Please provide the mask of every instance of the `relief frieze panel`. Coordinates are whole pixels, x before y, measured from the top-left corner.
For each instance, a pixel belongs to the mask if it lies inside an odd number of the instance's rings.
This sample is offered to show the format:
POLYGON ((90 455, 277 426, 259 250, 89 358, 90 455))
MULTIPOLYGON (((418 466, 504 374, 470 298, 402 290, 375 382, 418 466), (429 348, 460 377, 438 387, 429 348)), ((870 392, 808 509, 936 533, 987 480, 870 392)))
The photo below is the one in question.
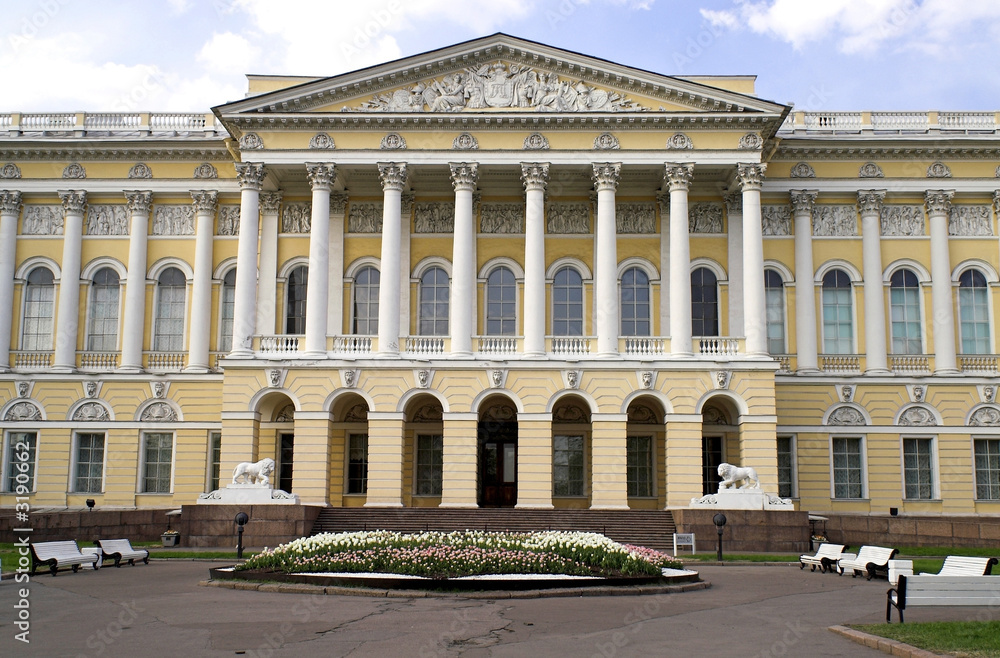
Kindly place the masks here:
POLYGON ((288 234, 301 234, 310 232, 311 224, 311 203, 289 203, 284 206, 282 214, 281 232, 288 234))
POLYGON ((621 234, 651 234, 655 232, 655 204, 651 202, 634 202, 632 203, 617 203, 616 208, 616 233, 621 234))
POLYGON ((925 223, 924 208, 920 205, 883 205, 880 212, 881 232, 883 236, 925 236, 925 223))
POLYGON ((454 229, 454 202, 425 202, 414 204, 414 233, 451 233, 454 229))
POLYGON ((791 214, 790 207, 786 204, 781 205, 762 205, 761 209, 762 225, 762 235, 767 236, 787 236, 791 234, 791 214))
POLYGON ((480 211, 480 231, 484 233, 505 234, 517 234, 524 233, 524 222, 525 208, 523 204, 517 203, 482 203, 480 211))
POLYGON ((350 204, 347 224, 349 233, 378 233, 382 231, 383 209, 383 204, 371 202, 365 203, 352 203, 350 204))
POLYGON ((722 204, 712 203, 694 203, 689 208, 689 233, 712 234, 718 234, 723 233, 723 208, 722 204))
POLYGON ((157 205, 154 217, 152 235, 194 235, 194 207, 190 204, 178 205, 157 205))
POLYGON ((88 205, 86 233, 90 235, 99 235, 122 236, 129 234, 128 225, 128 211, 126 205, 88 205))
POLYGON ((991 208, 987 205, 953 205, 951 211, 949 222, 949 234, 953 236, 961 236, 965 237, 976 236, 993 236, 992 225, 991 208))
POLYGON ((240 218, 240 205, 225 205, 219 207, 217 222, 217 235, 222 236, 237 236, 239 232, 240 218))
POLYGON ((813 235, 829 237, 848 237, 857 235, 857 211, 855 205, 816 205, 813 210, 813 235))
POLYGON ((547 225, 547 232, 551 234, 586 234, 590 232, 590 206, 586 203, 549 203, 546 209, 547 225))
POLYGON ((25 205, 23 212, 22 235, 62 235, 64 227, 64 216, 62 207, 58 205, 25 205))

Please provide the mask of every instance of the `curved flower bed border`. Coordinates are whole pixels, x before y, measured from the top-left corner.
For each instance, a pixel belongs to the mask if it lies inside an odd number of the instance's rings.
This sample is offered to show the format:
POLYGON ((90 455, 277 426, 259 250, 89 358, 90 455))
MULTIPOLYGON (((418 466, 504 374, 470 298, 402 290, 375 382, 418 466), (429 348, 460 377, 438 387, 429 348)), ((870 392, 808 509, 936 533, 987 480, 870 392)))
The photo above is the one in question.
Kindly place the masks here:
POLYGON ((641 547, 619 544, 600 534, 567 532, 505 533, 472 532, 427 532, 410 534, 377 531, 318 535, 300 539, 261 553, 234 567, 211 569, 212 579, 290 582, 326 586, 353 585, 379 588, 477 590, 566 588, 649 585, 698 581, 697 572, 683 572, 664 579, 662 569, 681 566, 667 555, 641 547), (500 575, 504 578, 475 579, 468 576, 500 575), (528 579, 516 578, 531 573, 528 579))

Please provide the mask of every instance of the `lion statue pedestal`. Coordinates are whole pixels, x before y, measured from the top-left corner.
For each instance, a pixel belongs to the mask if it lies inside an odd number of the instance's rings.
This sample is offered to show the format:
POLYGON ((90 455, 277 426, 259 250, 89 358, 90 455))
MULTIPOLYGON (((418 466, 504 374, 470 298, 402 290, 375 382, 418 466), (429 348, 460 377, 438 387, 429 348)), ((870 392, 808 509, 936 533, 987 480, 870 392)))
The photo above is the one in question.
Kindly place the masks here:
POLYGON ((258 505, 263 504, 292 504, 296 505, 300 503, 298 495, 272 488, 270 478, 275 469, 275 461, 269 457, 254 463, 243 462, 234 467, 232 482, 224 488, 201 494, 196 503, 202 504, 258 505))
POLYGON ((733 510, 781 510, 794 511, 794 505, 790 499, 783 499, 763 491, 755 469, 751 467, 739 467, 723 462, 718 468, 718 474, 721 480, 717 493, 691 499, 690 508, 728 509, 733 510), (743 483, 737 488, 739 482, 743 483))

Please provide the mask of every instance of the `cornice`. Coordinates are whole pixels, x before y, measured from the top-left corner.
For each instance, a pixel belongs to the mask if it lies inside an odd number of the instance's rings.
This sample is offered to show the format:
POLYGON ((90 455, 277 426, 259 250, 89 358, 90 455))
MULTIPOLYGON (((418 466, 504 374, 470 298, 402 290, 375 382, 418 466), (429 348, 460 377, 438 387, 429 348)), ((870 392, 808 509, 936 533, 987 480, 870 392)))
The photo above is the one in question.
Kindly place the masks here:
MULTIPOLYGON (((783 143, 775 152, 770 160, 785 161, 789 160, 828 159, 853 160, 857 159, 878 160, 904 160, 916 158, 925 159, 1000 159, 1000 144, 993 146, 944 146, 903 144, 871 146, 856 145, 822 146, 793 146, 783 143)), ((991 140, 995 145, 997 140, 991 140)))
POLYGON ((94 146, 72 146, 68 145, 52 146, 0 146, 0 161, 53 160, 186 160, 194 161, 233 160, 230 152, 220 144, 218 148, 208 148, 193 144, 180 146, 174 145, 168 148, 160 148, 145 146, 98 147, 94 146))

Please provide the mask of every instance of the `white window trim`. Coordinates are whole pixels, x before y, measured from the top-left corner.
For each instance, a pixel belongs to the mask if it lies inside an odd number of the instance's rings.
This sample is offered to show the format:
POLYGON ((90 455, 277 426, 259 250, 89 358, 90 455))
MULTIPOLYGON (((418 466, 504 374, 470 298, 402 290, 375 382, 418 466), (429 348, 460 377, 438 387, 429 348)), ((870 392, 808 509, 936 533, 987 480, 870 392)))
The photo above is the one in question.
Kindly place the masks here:
POLYGON ((978 487, 977 471, 975 463, 975 442, 978 440, 1000 440, 1000 436, 994 435, 972 435, 969 445, 971 464, 971 481, 973 489, 973 502, 981 502, 991 504, 1000 502, 1000 499, 982 499, 977 497, 976 491, 978 487))
MULTIPOLYGON (((781 291, 782 305, 783 341, 783 351, 779 354, 789 354, 789 319, 787 295, 787 291, 789 284, 789 280, 785 275, 785 268, 781 268, 777 267, 773 264, 765 264, 765 270, 771 270, 777 273, 781 277, 782 283, 781 291)), ((768 289, 765 284, 765 313, 766 311, 766 298, 768 289)), ((766 331, 766 316, 765 319, 765 340, 767 340, 766 331)))
POLYGON ((550 473, 552 478, 552 484, 551 493, 552 497, 564 498, 581 499, 589 497, 592 489, 591 484, 592 477, 590 459, 590 452, 592 448, 592 432, 590 424, 561 424, 552 426, 551 439, 550 473), (578 435, 583 437, 582 494, 566 495, 556 495, 555 488, 554 437, 557 435, 574 436, 578 435))
MULTIPOLYGON (((20 310, 18 322, 17 345, 17 350, 25 350, 25 325, 28 299, 27 294, 28 288, 27 275, 37 268, 32 267, 24 271, 24 278, 19 281, 21 285, 19 298, 20 304, 20 310)), ((58 301, 60 290, 60 279, 56 277, 57 270, 52 268, 45 260, 35 265, 47 267, 53 275, 52 294, 52 325, 48 349, 38 351, 54 351, 57 328, 58 301)))
POLYGON ((936 435, 914 434, 900 434, 899 449, 901 470, 900 471, 901 500, 905 502, 941 502, 940 491, 939 462, 938 453, 938 440, 936 435), (907 498, 906 494, 905 471, 905 453, 904 444, 906 439, 929 440, 931 456, 931 498, 927 499, 915 498, 907 498))
MULTIPOLYGON (((443 497, 444 493, 444 479, 447 468, 444 462, 444 436, 443 427, 436 427, 433 429, 415 429, 412 433, 412 466, 411 489, 411 496, 415 498, 430 499, 443 497), (440 435, 442 444, 441 494, 423 494, 419 493, 418 481, 419 462, 419 436, 426 436, 433 437, 440 435)), ((369 437, 369 451, 371 446, 369 437)))
POLYGON ((104 495, 107 472, 108 444, 108 434, 107 430, 99 429, 92 430, 86 429, 77 429, 73 431, 73 438, 71 444, 71 453, 70 468, 68 474, 68 479, 67 492, 73 494, 85 494, 104 495), (104 445, 102 467, 101 488, 100 492, 85 492, 77 490, 76 485, 76 467, 79 462, 79 439, 81 434, 102 434, 104 438, 104 445))
MULTIPOLYGON (((224 317, 223 313, 225 282, 225 278, 231 272, 235 272, 235 264, 220 272, 221 276, 218 277, 218 297, 217 302, 218 322, 216 346, 219 351, 225 338, 223 331, 223 325, 224 317)), ((235 316, 233 320, 235 325, 235 316)), ((235 307, 234 309, 234 317, 235 315, 235 307)))
MULTIPOLYGON (((351 423, 349 424, 339 424, 335 427, 343 430, 344 442, 343 477, 342 495, 345 497, 356 498, 363 498, 367 497, 367 493, 349 493, 350 459, 350 438, 352 434, 364 434, 368 436, 368 447, 366 455, 367 464, 370 468, 371 436, 367 424, 361 423, 351 423)), ((416 434, 414 434, 414 473, 416 469, 416 434)), ((416 480, 414 476, 413 486, 414 492, 416 487, 416 480)))
MULTIPOLYGON (((158 316, 159 300, 162 290, 159 280, 159 276, 169 267, 163 267, 153 280, 154 290, 150 334, 150 347, 151 351, 159 351, 155 347, 157 332, 157 325, 160 319, 158 316)), ((182 322, 182 344, 181 349, 176 351, 187 351, 190 334, 189 322, 190 298, 190 290, 191 278, 187 276, 185 270, 177 267, 185 277, 184 296, 184 316, 182 322)), ((170 267, 175 267, 172 263, 170 267)))
POLYGON ((212 491, 212 468, 213 464, 212 449, 213 436, 218 434, 220 449, 220 460, 219 483, 220 489, 224 484, 224 474, 221 461, 221 450, 222 432, 220 428, 219 430, 209 430, 207 440, 206 468, 205 491, 208 492, 212 491))
MULTIPOLYGON (((498 258, 492 260, 481 272, 478 282, 482 297, 481 321, 480 328, 484 333, 488 328, 488 280, 494 271, 503 267, 509 270, 514 277, 515 331, 514 336, 522 335, 518 332, 522 326, 521 320, 522 314, 522 297, 524 283, 523 270, 514 262, 506 258, 498 258)), ((482 333, 485 337, 490 334, 482 333)))
POLYGON ((960 278, 968 269, 976 270, 983 276, 986 281, 987 320, 989 335, 989 345, 995 351, 986 353, 994 353, 997 349, 995 322, 993 322, 994 312, 993 292, 998 286, 995 272, 989 267, 977 261, 967 261, 954 270, 952 281, 953 294, 952 292, 953 316, 955 327, 956 350, 959 357, 969 355, 962 350, 962 334, 961 307, 959 299, 961 289, 959 283, 960 278))
MULTIPOLYGON (((176 429, 145 429, 140 431, 139 436, 140 443, 138 453, 139 460, 136 471, 136 494, 142 495, 159 496, 173 495, 174 491, 176 461, 177 439, 176 429), (146 473, 146 446, 145 439, 147 434, 171 434, 171 460, 169 492, 148 492, 143 490, 146 473)), ((220 464, 220 486, 222 482, 222 473, 220 464)), ((105 457, 107 454, 107 443, 105 449, 105 457)))
MULTIPOLYGON (((847 355, 854 355, 858 354, 858 345, 859 323, 857 303, 857 289, 860 283, 854 279, 850 270, 839 268, 828 268, 828 272, 831 269, 842 269, 848 276, 850 280, 852 325, 851 350, 847 355)), ((825 351, 825 323, 823 320, 824 305, 823 294, 825 290, 822 278, 819 279, 818 288, 820 293, 818 309, 818 329, 820 334, 819 347, 819 354, 822 356, 847 356, 839 353, 830 353, 825 351)), ((891 323, 887 322, 887 326, 891 323)))
MULTIPOLYGON (((658 454, 657 445, 659 441, 661 433, 658 426, 649 425, 651 431, 647 432, 641 430, 629 431, 625 432, 627 437, 650 436, 651 438, 650 454, 651 464, 651 494, 648 496, 627 496, 639 500, 649 500, 658 498, 659 494, 658 487, 658 454)), ((628 480, 627 467, 627 453, 626 456, 626 485, 628 480)))
POLYGON ((860 502, 869 501, 868 467, 867 452, 867 436, 864 434, 830 434, 828 441, 829 477, 830 485, 830 496, 831 502, 860 502), (860 440, 861 473, 862 494, 860 498, 839 498, 835 496, 834 460, 833 449, 833 442, 834 438, 849 439, 855 438, 860 440))
POLYGON ((96 273, 106 268, 111 269, 119 275, 118 311, 117 309, 118 325, 116 335, 116 345, 114 351, 120 351, 121 347, 123 319, 123 309, 126 279, 122 277, 117 267, 112 267, 106 263, 104 266, 94 269, 90 276, 85 279, 87 282, 86 288, 87 292, 85 303, 84 336, 84 347, 89 344, 93 304, 93 298, 95 286, 93 278, 96 273))
MULTIPOLYGON (((793 434, 779 434, 775 438, 786 438, 790 440, 791 463, 791 494, 790 498, 795 499, 799 499, 798 472, 797 445, 797 435, 793 434)), ((831 474, 832 472, 832 463, 831 465, 831 474)), ((831 451, 832 449, 832 441, 831 443, 831 451)))
POLYGON ((0 463, 0 491, 4 494, 18 495, 14 488, 8 489, 8 479, 14 472, 14 462, 10 460, 11 446, 11 433, 32 433, 35 437, 35 452, 33 466, 32 486, 29 491, 28 496, 37 492, 39 451, 39 431, 35 429, 5 429, 2 444, 2 463, 0 463))

